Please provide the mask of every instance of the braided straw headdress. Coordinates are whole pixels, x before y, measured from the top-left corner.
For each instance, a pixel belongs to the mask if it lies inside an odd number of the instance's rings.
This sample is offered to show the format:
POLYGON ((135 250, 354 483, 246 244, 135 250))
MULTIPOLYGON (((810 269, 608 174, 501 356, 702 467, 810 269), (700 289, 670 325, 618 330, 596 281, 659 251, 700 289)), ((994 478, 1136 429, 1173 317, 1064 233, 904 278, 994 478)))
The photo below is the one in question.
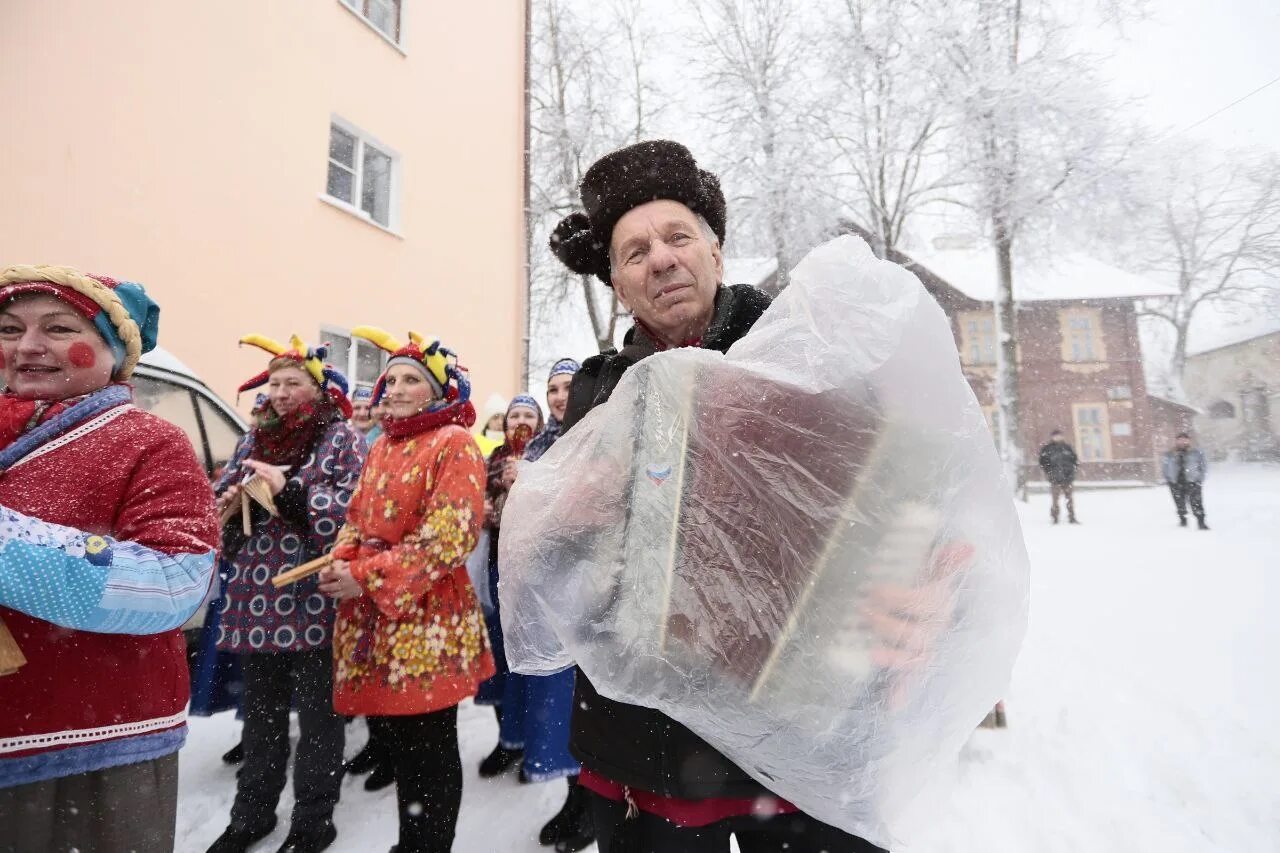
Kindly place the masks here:
POLYGON ((105 312, 125 346, 125 357, 122 365, 116 373, 118 379, 124 380, 130 377, 142 354, 142 336, 137 324, 113 289, 94 278, 70 267, 46 265, 13 265, 0 272, 0 286, 30 282, 47 282, 69 288, 93 301, 105 312))

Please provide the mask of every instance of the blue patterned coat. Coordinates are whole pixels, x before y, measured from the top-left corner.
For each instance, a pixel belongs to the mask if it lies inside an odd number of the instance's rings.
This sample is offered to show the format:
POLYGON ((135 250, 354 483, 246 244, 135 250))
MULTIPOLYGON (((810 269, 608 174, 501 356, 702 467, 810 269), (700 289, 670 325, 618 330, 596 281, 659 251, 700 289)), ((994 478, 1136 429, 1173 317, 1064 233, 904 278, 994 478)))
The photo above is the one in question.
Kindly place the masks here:
MULTIPOLYGON (((239 653, 297 652, 330 646, 335 612, 334 600, 319 592, 317 575, 278 590, 269 583, 273 575, 329 552, 342 525, 365 458, 364 438, 344 420, 331 423, 322 433, 313 452, 291 476, 285 489, 300 496, 298 503, 305 508, 306 526, 303 530, 286 521, 286 513, 259 523, 235 555, 223 555, 232 568, 221 610, 217 646, 220 651, 239 653)), ((214 489, 218 493, 242 479, 242 464, 253 448, 253 432, 245 435, 214 489)))

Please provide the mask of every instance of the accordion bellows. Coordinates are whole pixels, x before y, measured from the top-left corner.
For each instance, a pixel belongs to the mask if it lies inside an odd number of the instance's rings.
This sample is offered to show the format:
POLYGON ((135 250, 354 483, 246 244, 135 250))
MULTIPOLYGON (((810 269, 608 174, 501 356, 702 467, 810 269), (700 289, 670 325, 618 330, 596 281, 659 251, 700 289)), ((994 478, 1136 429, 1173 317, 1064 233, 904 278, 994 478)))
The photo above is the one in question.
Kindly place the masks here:
POLYGON ((562 437, 538 463, 523 467, 504 511, 500 594, 508 663, 517 671, 543 675, 577 664, 603 695, 660 710, 692 729, 767 787, 813 815, 883 847, 898 846, 926 816, 964 741, 1006 688, 1027 617, 1028 561, 1011 495, 980 408, 961 372, 948 319, 912 273, 875 257, 856 237, 841 237, 815 249, 796 267, 788 288, 727 355, 693 348, 659 353, 630 368, 610 399, 562 437), (889 634, 872 632, 866 613, 884 590, 909 591, 911 618, 889 634), (910 666, 892 666, 882 648, 923 649, 910 666))

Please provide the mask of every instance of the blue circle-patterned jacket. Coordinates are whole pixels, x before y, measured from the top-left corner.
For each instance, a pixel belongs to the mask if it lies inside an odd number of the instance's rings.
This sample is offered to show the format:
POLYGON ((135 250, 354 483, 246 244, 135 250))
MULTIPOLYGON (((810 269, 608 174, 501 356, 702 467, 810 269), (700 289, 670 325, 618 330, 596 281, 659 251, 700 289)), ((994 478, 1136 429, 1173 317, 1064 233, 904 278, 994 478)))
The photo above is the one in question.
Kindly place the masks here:
MULTIPOLYGON (((290 514, 281 507, 281 515, 258 523, 235 555, 223 555, 231 570, 221 608, 217 646, 220 651, 239 653, 265 653, 307 651, 331 646, 335 601, 318 590, 318 575, 277 590, 269 582, 274 575, 329 552, 342 525, 365 458, 365 439, 345 421, 336 421, 324 429, 312 453, 291 476, 285 490, 298 497, 299 514, 305 509, 305 529, 289 522, 290 514)), ((242 464, 253 448, 253 433, 246 434, 214 488, 218 494, 243 478, 242 464)))

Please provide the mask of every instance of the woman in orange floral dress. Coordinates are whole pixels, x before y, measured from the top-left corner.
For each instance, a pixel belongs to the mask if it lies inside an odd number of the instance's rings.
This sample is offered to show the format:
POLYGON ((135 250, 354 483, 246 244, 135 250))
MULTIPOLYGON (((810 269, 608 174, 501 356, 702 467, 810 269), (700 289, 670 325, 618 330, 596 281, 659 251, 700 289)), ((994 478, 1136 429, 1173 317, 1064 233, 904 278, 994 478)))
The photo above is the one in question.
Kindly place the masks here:
POLYGON ((321 574, 321 590, 340 600, 333 644, 335 662, 334 705, 339 714, 366 715, 390 750, 396 778, 400 826, 398 853, 451 850, 461 797, 462 777, 456 726, 456 706, 495 671, 479 605, 465 568, 483 520, 485 469, 479 449, 467 429, 476 421, 467 380, 449 351, 412 333, 410 343, 402 346, 383 331, 363 326, 352 331, 393 354, 374 391, 374 403, 384 400, 383 438, 371 449, 335 548, 333 565, 321 574))

